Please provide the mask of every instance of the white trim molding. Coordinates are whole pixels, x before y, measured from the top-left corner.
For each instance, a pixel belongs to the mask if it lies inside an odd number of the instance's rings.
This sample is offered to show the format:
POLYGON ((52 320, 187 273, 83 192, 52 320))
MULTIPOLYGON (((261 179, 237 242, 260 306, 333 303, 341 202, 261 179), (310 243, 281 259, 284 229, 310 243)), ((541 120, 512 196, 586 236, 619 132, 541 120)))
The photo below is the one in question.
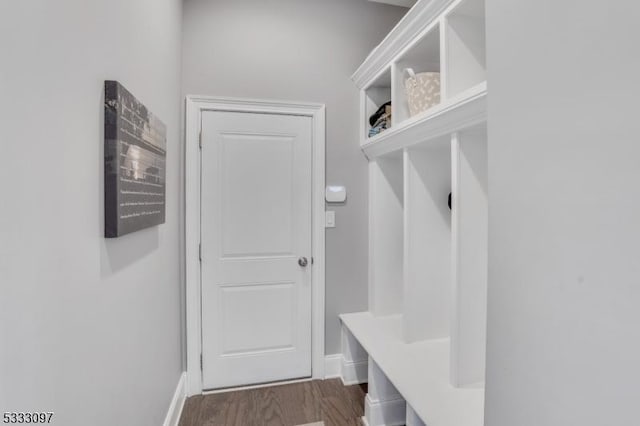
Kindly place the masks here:
POLYGON ((352 361, 347 360, 344 358, 342 358, 340 373, 343 384, 346 386, 358 384, 367 383, 368 379, 368 360, 352 361))
POLYGON ((341 336, 341 346, 342 352, 340 362, 340 376, 344 385, 349 385, 365 383, 368 381, 368 373, 369 357, 367 353, 350 331, 342 323, 341 336))
POLYGON ((394 386, 385 375, 373 359, 369 358, 368 391, 365 401, 365 415, 366 423, 371 426, 386 426, 405 425, 406 415, 406 402, 394 386))
POLYGON ((346 359, 342 354, 333 354, 325 357, 324 379, 340 378, 342 382, 345 386, 366 383, 368 376, 368 361, 367 359, 355 361, 346 359))
POLYGON ((256 385, 239 386, 228 388, 223 388, 203 391, 201 395, 213 395, 223 393, 233 392, 245 390, 261 389, 266 388, 270 388, 280 386, 284 386, 292 384, 303 383, 310 381, 314 379, 308 378, 301 379, 297 379, 274 382, 254 384, 256 385))
POLYGON ((162 426, 178 426, 179 424, 186 398, 186 385, 187 381, 186 372, 181 374, 179 380, 164 421, 162 426))
POLYGON ((203 111, 229 111, 307 116, 312 119, 313 168, 312 209, 312 248, 313 252, 312 287, 312 379, 324 379, 325 357, 325 228, 324 224, 325 210, 324 194, 325 182, 325 105, 313 103, 189 95, 186 99, 185 122, 185 252, 187 363, 187 395, 194 395, 203 393, 202 371, 200 363, 202 347, 201 332, 201 275, 199 258, 200 228, 200 162, 199 139, 201 128, 201 119, 203 111))
POLYGON ((406 401, 400 397, 394 399, 384 400, 373 400, 368 393, 365 399, 365 415, 362 419, 365 424, 369 426, 396 426, 405 425, 406 421, 406 401))
POLYGON ((326 379, 337 378, 342 378, 341 371, 342 359, 342 354, 334 354, 325 356, 324 378, 326 379))

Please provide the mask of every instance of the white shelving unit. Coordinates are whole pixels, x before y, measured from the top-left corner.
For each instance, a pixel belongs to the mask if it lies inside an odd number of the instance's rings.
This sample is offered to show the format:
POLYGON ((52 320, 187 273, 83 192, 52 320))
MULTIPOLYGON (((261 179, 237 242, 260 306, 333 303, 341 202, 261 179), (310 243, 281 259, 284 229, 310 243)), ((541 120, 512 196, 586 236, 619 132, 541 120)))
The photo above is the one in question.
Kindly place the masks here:
POLYGON ((370 230, 369 311, 341 315, 346 352, 360 354, 357 362, 343 363, 343 374, 352 364, 359 367, 348 376, 364 381, 364 364, 368 362, 369 393, 365 402, 365 422, 370 426, 397 424, 438 426, 483 426, 488 231, 486 77, 484 22, 484 0, 420 0, 363 63, 352 78, 361 91, 362 149, 370 162, 370 230), (441 72, 441 103, 414 117, 410 116, 404 90, 405 68, 420 72, 441 72), (392 100, 392 127, 375 136, 368 138, 368 118, 380 105, 392 100), (448 194, 452 192, 452 211, 447 204, 448 194))

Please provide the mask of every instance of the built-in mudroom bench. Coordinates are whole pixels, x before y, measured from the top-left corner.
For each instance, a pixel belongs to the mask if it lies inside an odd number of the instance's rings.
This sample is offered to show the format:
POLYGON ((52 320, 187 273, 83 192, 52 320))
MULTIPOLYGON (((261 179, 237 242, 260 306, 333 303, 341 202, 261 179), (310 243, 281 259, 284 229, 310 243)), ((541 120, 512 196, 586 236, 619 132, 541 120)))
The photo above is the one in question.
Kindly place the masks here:
POLYGON ((488 204, 487 191, 487 145, 485 31, 484 0, 420 0, 356 71, 352 78, 361 92, 361 147, 369 162, 369 289, 368 312, 342 314, 342 376, 345 383, 368 382, 364 421, 368 425, 480 426, 484 424, 484 388, 486 317, 488 204), (439 90, 434 101, 432 90, 439 90))

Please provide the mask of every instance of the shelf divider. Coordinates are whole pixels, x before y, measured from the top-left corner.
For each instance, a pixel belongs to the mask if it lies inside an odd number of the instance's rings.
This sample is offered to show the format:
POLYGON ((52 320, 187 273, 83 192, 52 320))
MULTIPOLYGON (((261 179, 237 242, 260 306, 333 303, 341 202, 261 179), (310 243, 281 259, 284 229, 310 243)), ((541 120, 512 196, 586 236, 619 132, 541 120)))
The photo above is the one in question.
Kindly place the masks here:
POLYGON ((451 381, 453 386, 463 386, 484 382, 486 343, 488 239, 487 157, 486 126, 479 126, 466 131, 454 134, 452 138, 453 179, 452 254, 452 269, 453 279, 452 292, 453 306, 451 326, 451 381))

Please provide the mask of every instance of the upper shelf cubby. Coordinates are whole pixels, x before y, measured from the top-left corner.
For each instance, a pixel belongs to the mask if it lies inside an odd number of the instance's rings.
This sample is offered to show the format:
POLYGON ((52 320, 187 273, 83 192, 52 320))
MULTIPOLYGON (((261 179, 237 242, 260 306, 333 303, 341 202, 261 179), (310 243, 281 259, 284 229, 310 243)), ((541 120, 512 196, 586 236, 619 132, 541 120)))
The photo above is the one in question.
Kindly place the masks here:
POLYGON ((486 50, 485 35, 484 0, 463 0, 445 15, 445 46, 444 50, 446 67, 445 88, 446 97, 451 98, 486 80, 486 50))
POLYGON ((370 122, 370 118, 386 103, 392 101, 392 91, 391 86, 392 84, 391 69, 387 68, 369 85, 365 88, 363 98, 363 104, 362 108, 364 112, 364 137, 369 138, 381 133, 386 129, 391 128, 391 120, 385 120, 383 111, 379 119, 385 121, 384 129, 379 125, 374 128, 377 123, 370 122))
POLYGON ((398 56, 392 65, 393 103, 393 120, 394 124, 402 123, 409 118, 420 114, 427 109, 440 103, 440 74, 441 70, 440 33, 440 26, 436 23, 427 29, 426 33, 418 38, 412 45, 398 56), (421 99, 420 105, 414 105, 411 112, 408 86, 413 81, 412 76, 419 81, 422 86, 416 88, 421 99), (430 103, 426 103, 427 99, 422 92, 428 89, 431 93, 428 98, 430 103), (420 79, 428 78, 426 86, 420 79))

